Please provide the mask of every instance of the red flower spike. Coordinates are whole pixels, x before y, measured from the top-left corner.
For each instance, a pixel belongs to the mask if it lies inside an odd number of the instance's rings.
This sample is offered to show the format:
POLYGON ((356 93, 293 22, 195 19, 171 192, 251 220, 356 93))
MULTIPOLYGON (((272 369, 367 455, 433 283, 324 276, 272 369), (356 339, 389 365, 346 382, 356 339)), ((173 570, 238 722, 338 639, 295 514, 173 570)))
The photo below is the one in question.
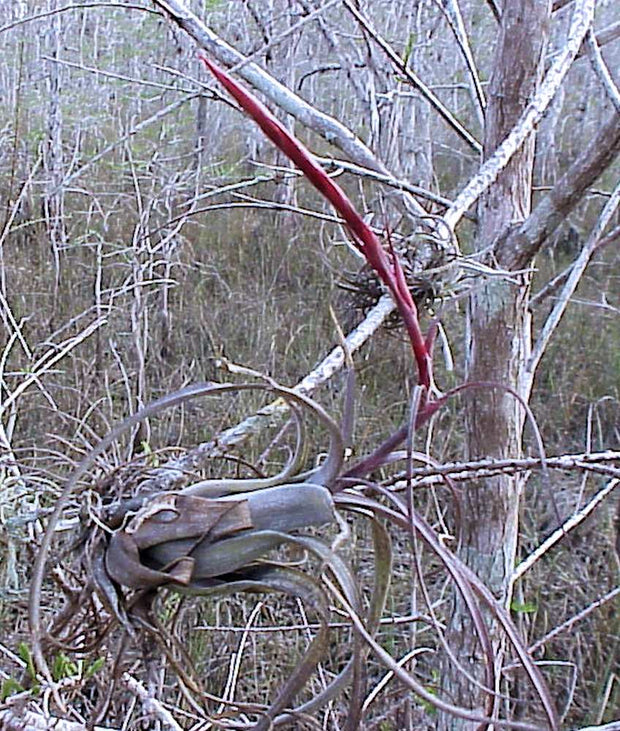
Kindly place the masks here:
POLYGON ((378 238, 357 212, 343 191, 314 160, 308 150, 288 132, 267 108, 201 52, 198 57, 210 71, 260 127, 266 135, 304 174, 317 189, 333 206, 345 221, 360 251, 391 293, 405 324, 412 346, 418 369, 419 381, 428 390, 431 384, 431 357, 420 329, 415 305, 408 289, 400 263, 394 254, 390 261, 378 238))

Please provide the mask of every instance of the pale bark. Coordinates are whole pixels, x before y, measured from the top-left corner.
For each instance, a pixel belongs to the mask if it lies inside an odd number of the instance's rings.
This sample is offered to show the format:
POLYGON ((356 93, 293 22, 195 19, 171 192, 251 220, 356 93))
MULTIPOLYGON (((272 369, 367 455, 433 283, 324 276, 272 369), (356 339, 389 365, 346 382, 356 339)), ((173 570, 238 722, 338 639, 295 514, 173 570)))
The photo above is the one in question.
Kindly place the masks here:
MULTIPOLYGON (((62 36, 61 15, 55 14, 52 20, 46 41, 49 47, 52 60, 48 65, 48 136, 45 148, 44 163, 47 174, 47 191, 44 201, 44 209, 54 262, 55 274, 54 292, 56 297, 60 280, 61 252, 66 242, 64 207, 64 192, 61 185, 63 174, 62 133, 63 119, 61 101, 62 88, 61 67, 53 61, 59 57, 62 44, 62 36)), ((58 4, 57 0, 52 0, 51 9, 56 11, 58 4)))
MULTIPOLYGON (((485 161, 479 171, 456 198, 453 205, 444 217, 450 227, 455 227, 467 209, 495 184, 502 171, 507 167, 513 157, 533 132, 558 90, 570 68, 593 20, 594 0, 583 0, 578 3, 573 15, 566 44, 549 69, 537 93, 530 97, 514 98, 515 90, 522 87, 524 80, 521 76, 525 69, 518 53, 514 55, 514 67, 504 69, 506 90, 498 89, 489 93, 487 118, 492 115, 494 106, 507 107, 501 100, 501 94, 505 92, 517 103, 509 124, 503 123, 499 134, 494 140, 493 155, 489 155, 488 139, 489 129, 485 129, 485 161), (494 92, 497 98, 490 98, 494 92)), ((510 40, 517 40, 520 29, 515 26, 510 29, 517 35, 510 40)), ((501 19, 503 29, 510 21, 507 15, 501 19)), ((546 35, 549 18, 539 30, 546 35)), ((543 57, 536 60, 542 69, 543 57)), ((497 76, 497 65, 493 74, 497 76)))
MULTIPOLYGON (((521 119, 523 106, 535 97, 542 70, 550 8, 537 0, 519 0, 505 5, 502 17, 485 118, 485 159, 497 159, 497 149, 521 119)), ((503 278, 492 280, 471 294, 468 309, 467 357, 467 380, 471 382, 492 382, 509 385, 520 391, 520 371, 530 352, 530 323, 526 304, 529 288, 528 277, 521 275, 519 287, 503 278)), ((509 600, 508 588, 517 548, 520 477, 497 475, 469 485, 463 496, 464 514, 467 518, 463 527, 462 558, 494 594, 505 602, 509 600)), ((483 186, 485 192, 479 202, 479 223, 476 249, 491 252, 486 262, 492 264, 499 246, 516 221, 522 221, 529 215, 534 154, 534 135, 524 135, 505 166, 491 184, 483 186)), ((520 457, 523 411, 513 397, 500 389, 481 390, 467 400, 468 459, 489 457, 503 459, 520 457)), ((471 620, 457 596, 448 638, 458 657, 473 660, 472 672, 480 673, 479 650, 470 626, 471 620)), ((462 704, 491 711, 494 706, 492 695, 484 695, 453 666, 448 666, 444 674, 444 690, 462 704)), ((441 729, 470 728, 457 719, 442 718, 441 729)), ((494 641, 501 661, 501 637, 495 634, 494 641)))
POLYGON ((384 166, 366 145, 344 125, 332 117, 317 110, 254 63, 244 63, 247 59, 207 26, 179 0, 153 0, 159 7, 200 45, 222 63, 231 66, 239 65, 238 75, 263 94, 281 109, 296 117, 302 124, 320 135, 327 141, 340 149, 358 164, 383 173, 387 172, 384 166))
MULTIPOLYGON (((222 455, 270 425, 276 424, 290 412, 288 405, 278 399, 236 425, 220 433, 210 441, 202 443, 181 457, 171 461, 159 470, 157 475, 146 482, 144 488, 151 490, 161 490, 170 489, 186 481, 193 471, 201 469, 214 457, 222 455)), ((361 323, 346 337, 346 348, 351 353, 356 352, 381 326, 384 321, 395 308, 392 298, 386 293, 361 323)), ((301 380, 294 388, 298 392, 308 395, 331 378, 345 363, 345 354, 341 346, 336 346, 319 364, 315 369, 301 380)))

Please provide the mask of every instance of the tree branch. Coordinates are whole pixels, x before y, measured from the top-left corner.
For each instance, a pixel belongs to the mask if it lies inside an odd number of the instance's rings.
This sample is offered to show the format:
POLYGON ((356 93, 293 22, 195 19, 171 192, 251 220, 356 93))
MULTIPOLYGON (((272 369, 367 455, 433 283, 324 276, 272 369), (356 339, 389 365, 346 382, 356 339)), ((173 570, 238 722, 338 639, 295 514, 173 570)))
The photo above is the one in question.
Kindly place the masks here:
MULTIPOLYGON (((546 284, 537 294, 530 299, 529 306, 532 310, 541 305, 548 297, 553 295, 560 288, 570 275, 574 264, 574 261, 572 264, 546 284)), ((593 255, 620 238, 620 224, 611 230, 606 236, 599 240, 592 253, 593 255)))
POLYGON ((620 92, 612 77, 603 57, 600 50, 594 31, 590 29, 586 38, 586 43, 590 60, 596 74, 605 89, 617 112, 620 114, 620 92))
POLYGON ((526 370, 533 376, 550 340, 558 325, 565 311, 571 297, 575 291, 606 227, 620 204, 620 183, 619 183, 604 207, 598 220, 579 256, 572 266, 570 273, 560 295, 546 321, 538 337, 526 366, 526 370))
POLYGON ((494 183, 501 172, 525 141, 541 118, 551 102, 569 70, 575 58, 583 40, 592 22, 594 13, 594 0, 581 0, 574 10, 566 44, 548 71, 537 93, 527 106, 518 122, 492 155, 480 168, 478 172, 470 181, 456 198, 451 208, 446 212, 444 219, 449 227, 453 230, 468 208, 494 183))
POLYGON ((374 28, 365 16, 348 0, 342 0, 350 12, 386 54, 390 60, 413 86, 418 90, 431 106, 457 134, 461 138, 474 150, 478 153, 482 153, 482 145, 473 136, 454 116, 443 104, 438 98, 419 78, 407 65, 388 43, 374 28))
MULTIPOLYGON (((239 66, 238 75, 263 94, 281 109, 292 115, 305 126, 318 134, 331 144, 337 147, 358 164, 384 174, 390 174, 384 165, 364 143, 350 130, 337 120, 313 107, 254 63, 250 62, 246 64, 246 57, 220 38, 212 29, 207 26, 179 0, 152 0, 159 7, 202 48, 209 52, 214 58, 229 67, 239 66)), ((418 202, 411 198, 416 213, 424 215, 424 211, 418 202)))
POLYGON ((556 229, 580 200, 586 190, 609 166, 615 159, 620 151, 620 116, 614 111, 584 151, 572 164, 554 187, 540 202, 522 225, 508 236, 503 246, 502 262, 507 268, 517 269, 525 267, 540 249, 552 231, 556 229))
MULTIPOLYGON (((277 399, 259 411, 219 434, 211 440, 201 444, 158 470, 153 478, 144 483, 144 489, 154 491, 171 489, 182 483, 193 471, 201 469, 214 457, 224 454, 264 428, 274 423, 289 413, 289 408, 281 399, 277 399)), ((386 294, 379 301, 366 317, 346 338, 347 350, 351 353, 355 352, 372 336, 395 307, 393 300, 386 294)), ((345 357, 342 347, 337 346, 323 359, 319 365, 299 382, 293 389, 300 393, 309 394, 332 377, 344 365, 345 357)))
MULTIPOLYGON (((500 474, 511 475, 543 468, 563 470, 598 471, 598 467, 610 464, 620 464, 620 451, 609 451, 574 454, 565 454, 546 458, 543 465, 543 459, 534 457, 501 460, 485 459, 468 462, 456 462, 433 465, 410 469, 408 474, 415 482, 415 489, 445 483, 445 476, 454 481, 477 480, 500 474)), ((394 489, 405 488, 404 475, 400 473, 381 483, 394 489)))
POLYGON ((589 514, 595 510, 601 502, 607 498, 620 482, 620 479, 614 478, 609 481, 586 505, 568 519, 556 530, 526 558, 517 565, 510 579, 511 585, 517 581, 549 550, 567 535, 567 533, 582 523, 589 514))

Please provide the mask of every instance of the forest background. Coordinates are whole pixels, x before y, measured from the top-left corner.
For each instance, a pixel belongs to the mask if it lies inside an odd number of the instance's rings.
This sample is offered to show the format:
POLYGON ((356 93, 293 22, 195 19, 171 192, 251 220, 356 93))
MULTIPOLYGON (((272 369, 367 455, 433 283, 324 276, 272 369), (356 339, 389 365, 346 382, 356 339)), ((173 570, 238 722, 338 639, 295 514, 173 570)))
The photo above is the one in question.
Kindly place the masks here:
MULTIPOLYGON (((415 433, 413 464, 385 464, 368 476, 383 488, 414 496, 417 511, 506 608, 541 671, 564 728, 617 723, 620 703, 617 524, 620 356, 619 184, 620 116, 620 25, 614 0, 498 3, 494 0, 335 1, 296 0, 173 2, 4 2, 0 32, 0 524, 0 673, 3 683, 0 725, 61 715, 79 727, 92 720, 108 728, 135 727, 144 714, 165 727, 208 728, 207 721, 243 728, 254 718, 244 703, 269 705, 316 628, 299 599, 241 594, 181 601, 173 594, 161 600, 160 617, 171 619, 210 700, 202 700, 163 651, 139 642, 115 664, 119 646, 105 639, 95 653, 47 652, 68 709, 48 706, 33 662, 27 611, 31 571, 53 506, 70 471, 117 422, 153 400, 196 381, 230 381, 225 362, 242 364, 291 387, 299 383, 338 420, 345 409, 347 381, 341 362, 322 371, 316 367, 349 332, 355 372, 355 422, 348 464, 372 452, 409 419, 419 395, 416 362, 393 305, 332 209, 206 72, 196 55, 200 47, 263 98, 289 131, 304 141, 402 263, 424 333, 438 321, 432 388, 444 393, 466 382, 478 385, 451 398, 415 433), (479 170, 513 129, 523 133, 486 177, 479 170), (532 407, 534 428, 519 401, 496 385, 508 386, 532 407), (114 673, 120 682, 103 710, 102 699, 114 673)), ((431 696, 422 697, 372 654, 361 712, 365 729, 462 728, 468 721, 433 703, 433 696, 484 714, 479 656, 448 571, 403 530, 389 525, 393 546, 392 583, 376 640, 431 696)), ((46 623, 83 588, 85 569, 69 550, 80 524, 92 519, 106 479, 139 483, 187 456, 200 476, 272 474, 287 455, 286 435, 273 447, 284 408, 265 408, 265 394, 246 392, 192 403, 143 422, 96 461, 91 484, 64 510, 42 599, 46 623), (214 443, 238 460, 214 458, 214 443)), ((486 615, 499 671, 494 717, 544 728, 549 722, 490 616, 486 615)), ((334 602, 331 645, 304 693, 316 696, 342 666, 341 648, 353 642, 346 612, 334 602)), ((373 550, 367 527, 351 519, 344 554, 362 583, 372 574, 373 550)), ((347 703, 337 696, 298 727, 343 728, 347 722, 347 703)), ((308 467, 326 445, 326 434, 313 427, 308 467)))

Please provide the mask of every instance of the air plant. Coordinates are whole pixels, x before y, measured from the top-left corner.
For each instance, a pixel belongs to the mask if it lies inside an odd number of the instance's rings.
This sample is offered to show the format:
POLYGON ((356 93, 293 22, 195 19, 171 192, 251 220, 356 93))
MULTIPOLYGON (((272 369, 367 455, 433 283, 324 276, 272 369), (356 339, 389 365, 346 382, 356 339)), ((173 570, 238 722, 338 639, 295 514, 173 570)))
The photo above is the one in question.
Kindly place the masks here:
MULTIPOLYGON (((296 427, 296 449, 279 474, 266 478, 200 480, 176 490, 126 498, 106 509, 100 517, 111 537, 92 525, 86 558, 91 570, 85 592, 96 593, 109 614, 109 624, 118 623, 129 637, 156 624, 151 608, 160 588, 208 598, 242 591, 283 593, 300 599, 319 619, 319 628, 300 662, 256 722, 255 728, 264 730, 315 712, 351 684, 346 729, 358 727, 363 697, 365 657, 371 653, 417 695, 447 713, 487 726, 536 729, 532 724, 505 721, 498 717, 494 652, 482 609, 490 613, 507 637, 538 695, 550 728, 558 729, 557 713, 540 671, 530 658, 508 614, 476 576, 444 546, 429 523, 415 510, 409 492, 406 499, 365 479, 366 490, 349 489, 387 461, 392 450, 413 429, 424 423, 446 400, 434 390, 432 370, 433 328, 424 336, 399 260, 390 245, 384 246, 339 187, 263 105, 203 55, 200 59, 260 126, 268 137, 292 160, 341 215, 357 247, 393 297, 404 322, 418 371, 417 399, 410 421, 365 459, 346 469, 344 432, 316 401, 248 369, 236 369, 255 379, 245 383, 195 384, 151 403, 118 425, 86 456, 67 481, 50 518, 34 568, 29 608, 34 658, 41 673, 51 680, 45 653, 53 643, 69 650, 64 624, 56 622, 56 632, 42 630, 41 589, 54 532, 62 512, 100 456, 128 429, 168 408, 199 397, 261 389, 287 401, 296 427), (420 539, 438 559, 458 589, 470 613, 485 661, 486 708, 484 712, 458 707, 430 692, 425 685, 390 657, 375 638, 390 586, 392 550, 386 523, 404 530, 413 544, 420 539), (357 636, 350 659, 319 694, 295 708, 293 702, 329 649, 329 605, 338 602, 348 613, 357 636), (358 581, 337 550, 338 542, 320 532, 324 526, 345 528, 340 513, 370 520, 374 558, 373 584, 365 610, 358 581), (314 416, 329 432, 328 455, 318 467, 305 473, 303 413, 314 416), (313 573, 272 561, 273 549, 290 544, 314 557, 321 570, 313 573)), ((89 647, 80 641, 71 650, 85 655, 101 642, 101 632, 89 647)), ((161 643, 179 675, 186 674, 171 654, 174 639, 161 643)))
MULTIPOLYGON (((194 398, 259 389, 279 396, 289 404, 297 429, 296 449, 280 473, 268 478, 199 480, 182 489, 129 498, 106 509, 101 517, 114 532, 107 540, 96 527, 88 542, 86 561, 90 568, 88 591, 95 592, 112 617, 130 636, 136 636, 136 616, 150 616, 157 589, 164 587, 192 595, 219 596, 241 591, 279 592, 301 599, 319 618, 320 629, 286 683, 256 726, 259 730, 291 718, 291 713, 308 713, 324 705, 350 681, 360 686, 362 650, 357 645, 353 656, 321 694, 294 710, 290 704, 329 649, 328 620, 329 596, 319 580, 297 569, 268 561, 270 552, 283 545, 295 545, 316 558, 330 575, 355 611, 361 613, 360 593, 354 575, 325 539, 299 531, 339 523, 332 493, 344 461, 344 437, 340 428, 316 401, 243 368, 262 379, 257 383, 210 383, 193 385, 153 402, 117 426, 92 450, 70 477, 50 519, 34 571, 30 599, 33 654, 41 672, 50 678, 44 648, 53 644, 83 655, 92 652, 101 640, 70 647, 65 625, 59 625, 57 635, 43 632, 41 624, 41 587, 47 554, 58 519, 79 484, 105 450, 140 421, 194 398), (305 451, 302 409, 316 417, 330 431, 329 451, 320 466, 308 472, 299 472, 305 451)), ((376 631, 389 585, 390 569, 389 537, 378 523, 373 530, 376 557, 375 584, 365 622, 372 632, 376 631)), ((360 690, 352 694, 350 717, 352 724, 360 704, 360 690)))

